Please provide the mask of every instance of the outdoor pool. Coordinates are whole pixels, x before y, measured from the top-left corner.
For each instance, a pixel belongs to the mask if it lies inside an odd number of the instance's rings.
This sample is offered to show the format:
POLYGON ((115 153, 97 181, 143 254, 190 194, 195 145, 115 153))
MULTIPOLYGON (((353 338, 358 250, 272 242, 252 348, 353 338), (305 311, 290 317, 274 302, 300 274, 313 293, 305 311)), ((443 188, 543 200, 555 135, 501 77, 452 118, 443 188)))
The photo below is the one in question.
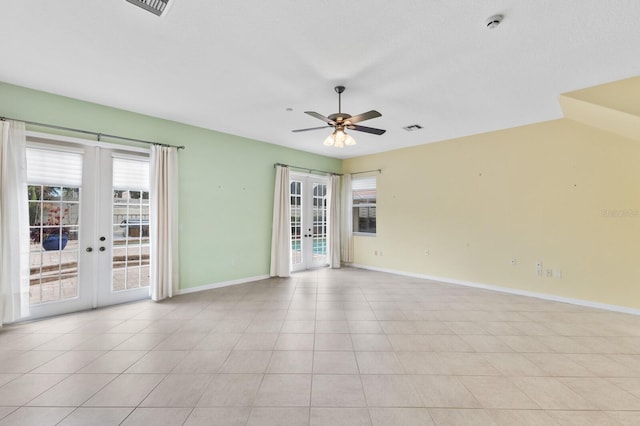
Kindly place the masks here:
MULTIPOLYGON (((326 245, 326 239, 318 239, 313 241, 313 253, 317 255, 326 255, 327 250, 326 245)), ((301 251, 301 240, 296 240, 291 242, 291 247, 292 251, 301 251)))

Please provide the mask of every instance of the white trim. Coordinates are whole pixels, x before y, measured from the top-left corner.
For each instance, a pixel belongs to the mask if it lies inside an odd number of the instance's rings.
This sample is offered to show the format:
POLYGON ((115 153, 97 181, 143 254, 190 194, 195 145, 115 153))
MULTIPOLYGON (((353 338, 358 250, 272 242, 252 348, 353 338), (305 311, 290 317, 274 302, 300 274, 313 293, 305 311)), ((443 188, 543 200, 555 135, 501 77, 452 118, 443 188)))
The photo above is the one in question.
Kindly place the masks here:
POLYGON ((270 278, 268 274, 264 275, 257 276, 222 282, 199 286, 190 288, 180 289, 178 290, 177 295, 180 295, 198 292, 240 284, 257 281, 268 279, 270 278))
POLYGON ((77 146, 73 146, 50 143, 56 141, 50 141, 48 142, 40 140, 27 139, 27 148, 46 150, 53 151, 74 153, 81 154, 85 154, 85 149, 77 146))
POLYGON ((376 237, 377 234, 376 233, 358 232, 353 232, 352 234, 353 236, 372 237, 376 237))
POLYGON ((131 152, 121 152, 111 150, 111 154, 112 158, 125 159, 139 161, 143 161, 150 162, 150 153, 148 152, 135 153, 131 152))
POLYGON ((87 139, 68 136, 46 133, 30 131, 26 131, 26 136, 29 137, 61 142, 74 143, 84 145, 96 146, 112 150, 116 150, 134 152, 149 154, 150 150, 149 148, 139 147, 122 144, 117 144, 87 139))
POLYGON ((315 177, 327 179, 327 175, 320 175, 311 173, 299 172, 295 172, 290 170, 290 179, 293 178, 299 178, 299 179, 311 177, 315 177))
POLYGON ((637 309, 616 305, 607 304, 580 299, 569 298, 545 293, 540 293, 480 283, 450 278, 419 274, 383 268, 374 267, 352 263, 344 265, 346 266, 410 277, 430 280, 476 288, 500 292, 553 301, 565 303, 592 308, 640 316, 640 309, 637 309))

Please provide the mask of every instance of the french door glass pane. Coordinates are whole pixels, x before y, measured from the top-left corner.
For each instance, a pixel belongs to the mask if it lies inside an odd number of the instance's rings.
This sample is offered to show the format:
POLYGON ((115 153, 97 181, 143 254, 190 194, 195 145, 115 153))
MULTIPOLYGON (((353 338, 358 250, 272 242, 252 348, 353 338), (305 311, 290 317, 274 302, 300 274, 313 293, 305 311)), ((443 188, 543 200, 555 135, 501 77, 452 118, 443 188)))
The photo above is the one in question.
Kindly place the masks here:
POLYGON ((313 263, 325 261, 327 250, 326 244, 327 238, 327 201, 326 199, 327 185, 315 183, 313 185, 313 250, 312 261, 313 263))
POLYGON ((149 285, 149 192, 145 190, 129 190, 114 188, 112 209, 113 213, 113 262, 112 291, 119 291, 150 286, 149 285))
POLYGON ((302 185, 302 181, 291 181, 290 188, 291 206, 290 204, 291 212, 291 259, 292 265, 297 265, 301 264, 303 260, 302 255, 302 185))
POLYGON ((76 187, 53 186, 30 184, 28 188, 30 247, 30 304, 37 304, 74 298, 78 296, 78 276, 80 188, 76 187))

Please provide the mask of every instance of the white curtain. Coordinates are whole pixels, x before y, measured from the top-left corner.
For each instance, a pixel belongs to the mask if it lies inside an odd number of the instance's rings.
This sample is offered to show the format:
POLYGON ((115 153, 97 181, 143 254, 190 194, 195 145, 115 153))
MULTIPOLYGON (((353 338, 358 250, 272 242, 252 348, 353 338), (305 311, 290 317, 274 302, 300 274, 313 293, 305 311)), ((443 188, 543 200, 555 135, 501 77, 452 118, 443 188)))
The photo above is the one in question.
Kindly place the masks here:
POLYGON ((291 230, 290 205, 290 193, 289 168, 278 165, 276 168, 276 174, 274 194, 273 220, 272 233, 270 276, 289 277, 290 271, 290 257, 291 251, 290 234, 291 230))
POLYGON ((173 296, 179 288, 178 201, 178 167, 177 148, 153 145, 151 149, 150 168, 150 247, 151 251, 150 262, 150 270, 151 280, 150 293, 152 300, 157 301, 173 296))
POLYGON ((0 139, 1 144, 0 149, 0 327, 4 323, 12 322, 29 315, 29 224, 26 177, 26 147, 25 124, 21 122, 9 121, 0 121, 1 127, 0 139))
POLYGON ((327 207, 328 213, 328 228, 327 232, 328 236, 328 263, 330 268, 340 268, 341 250, 341 236, 340 217, 342 213, 340 207, 340 176, 334 175, 329 175, 328 195, 327 193, 328 203, 327 207))
POLYGON ((352 179, 350 174, 345 174, 342 179, 342 208, 341 253, 341 259, 343 263, 349 263, 353 262, 353 255, 354 251, 353 242, 353 226, 352 187, 351 183, 352 179))

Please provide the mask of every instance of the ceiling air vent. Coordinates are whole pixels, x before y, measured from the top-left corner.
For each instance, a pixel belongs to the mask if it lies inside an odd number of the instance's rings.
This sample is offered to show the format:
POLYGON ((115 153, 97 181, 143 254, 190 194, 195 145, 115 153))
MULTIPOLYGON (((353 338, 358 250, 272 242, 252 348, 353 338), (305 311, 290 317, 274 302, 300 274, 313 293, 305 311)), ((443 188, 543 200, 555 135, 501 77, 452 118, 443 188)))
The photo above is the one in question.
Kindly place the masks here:
POLYGON ((169 0, 127 0, 128 2, 138 6, 158 16, 161 16, 165 9, 169 0))
POLYGON ((404 130, 409 131, 414 131, 419 130, 423 128, 421 125, 417 124, 412 124, 414 125, 410 125, 403 127, 404 130))

